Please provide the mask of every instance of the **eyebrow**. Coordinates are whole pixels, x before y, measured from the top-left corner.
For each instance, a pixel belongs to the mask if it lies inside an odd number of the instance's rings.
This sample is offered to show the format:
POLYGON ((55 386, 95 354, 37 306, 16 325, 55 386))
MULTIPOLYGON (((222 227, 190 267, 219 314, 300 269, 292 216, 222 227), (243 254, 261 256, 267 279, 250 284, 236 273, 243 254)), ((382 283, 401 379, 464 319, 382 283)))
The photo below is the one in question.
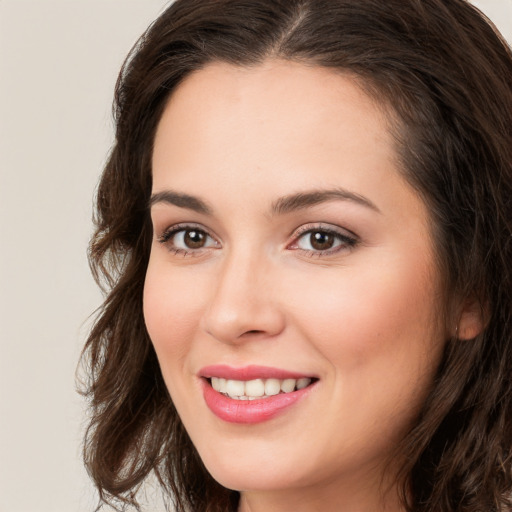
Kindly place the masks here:
POLYGON ((371 201, 365 197, 342 188, 337 188, 333 189, 306 191, 288 195, 280 198, 272 204, 272 214, 283 214, 307 208, 315 205, 334 200, 350 201, 368 208, 376 212, 381 213, 378 207, 371 201))
POLYGON ((149 202, 149 208, 156 204, 161 202, 192 210, 196 212, 208 215, 212 215, 212 208, 204 201, 194 196, 169 190, 164 191, 153 194, 152 195, 149 202))
MULTIPOLYGON (((281 215, 313 206, 326 202, 336 200, 350 201, 371 209, 378 213, 381 213, 378 207, 371 201, 365 197, 341 188, 334 188, 336 189, 304 191, 281 197, 274 202, 271 207, 271 213, 274 215, 281 215)), ((166 190, 152 194, 149 203, 149 207, 161 202, 192 210, 199 213, 210 215, 213 213, 213 209, 203 200, 194 196, 170 190, 166 190)))

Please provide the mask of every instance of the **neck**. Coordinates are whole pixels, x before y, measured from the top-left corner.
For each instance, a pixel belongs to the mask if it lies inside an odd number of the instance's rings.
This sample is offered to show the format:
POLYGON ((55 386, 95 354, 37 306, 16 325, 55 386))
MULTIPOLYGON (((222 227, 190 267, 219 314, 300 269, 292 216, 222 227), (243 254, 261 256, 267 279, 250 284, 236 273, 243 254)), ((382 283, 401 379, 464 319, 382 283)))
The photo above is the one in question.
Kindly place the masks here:
POLYGON ((300 487, 302 488, 273 491, 242 491, 238 512, 267 512, 271 510, 277 512, 316 512, 320 510, 324 512, 403 512, 404 509, 399 500, 396 486, 386 492, 373 490, 368 487, 353 485, 340 485, 339 481, 333 482, 311 488, 300 487))

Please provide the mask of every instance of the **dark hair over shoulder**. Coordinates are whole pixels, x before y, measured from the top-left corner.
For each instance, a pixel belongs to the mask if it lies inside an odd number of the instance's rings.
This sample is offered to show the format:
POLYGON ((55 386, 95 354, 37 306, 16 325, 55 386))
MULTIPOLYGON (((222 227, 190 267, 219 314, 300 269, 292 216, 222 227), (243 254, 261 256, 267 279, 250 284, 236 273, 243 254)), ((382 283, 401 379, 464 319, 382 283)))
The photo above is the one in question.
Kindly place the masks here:
MULTIPOLYGON (((148 206, 151 189, 151 158, 155 131, 168 97, 186 76, 216 60, 240 66, 253 66, 269 58, 287 59, 331 68, 350 75, 386 109, 396 141, 403 175, 424 199, 431 213, 438 260, 451 304, 470 299, 478 303, 487 323, 484 332, 472 340, 449 339, 433 388, 414 426, 398 448, 403 457, 403 498, 408 510, 418 512, 485 512, 511 510, 512 474, 512 55, 509 47, 478 10, 463 0, 177 0, 153 23, 132 50, 118 78, 115 100, 116 140, 98 187, 95 222, 97 228, 90 245, 90 262, 97 281, 106 289, 106 299, 89 337, 82 357, 89 373, 86 394, 90 399, 92 415, 84 449, 86 465, 105 501, 136 505, 136 490, 153 469, 180 511, 215 511, 236 510, 238 494, 219 485, 209 476, 181 423, 162 378, 158 362, 144 324, 142 298, 152 235, 148 206)), ((447 305, 445 314, 457 324, 457 310, 447 305)))

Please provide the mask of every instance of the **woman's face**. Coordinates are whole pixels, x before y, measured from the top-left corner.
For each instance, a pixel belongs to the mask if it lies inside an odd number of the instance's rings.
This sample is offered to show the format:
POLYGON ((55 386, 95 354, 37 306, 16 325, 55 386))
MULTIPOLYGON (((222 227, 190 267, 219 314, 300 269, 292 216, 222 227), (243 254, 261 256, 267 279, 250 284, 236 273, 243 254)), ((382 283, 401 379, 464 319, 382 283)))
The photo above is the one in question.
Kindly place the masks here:
POLYGON ((285 496, 287 492, 328 502, 330 495, 373 500, 390 455, 413 421, 431 384, 447 334, 442 317, 441 279, 435 265, 428 215, 424 203, 399 174, 396 150, 382 110, 347 77, 322 68, 272 60, 249 69, 216 62, 188 77, 172 95, 158 127, 154 146, 152 216, 154 234, 144 293, 144 317, 171 397, 189 434, 208 470, 223 486, 244 491, 244 497, 285 496))

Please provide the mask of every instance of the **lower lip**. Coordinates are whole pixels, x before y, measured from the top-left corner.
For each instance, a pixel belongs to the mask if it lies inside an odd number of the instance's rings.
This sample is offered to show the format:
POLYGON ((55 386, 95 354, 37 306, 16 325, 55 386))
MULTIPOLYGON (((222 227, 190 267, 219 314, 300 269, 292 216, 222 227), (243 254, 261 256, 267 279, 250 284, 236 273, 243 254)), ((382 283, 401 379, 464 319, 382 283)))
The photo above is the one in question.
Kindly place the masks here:
POLYGON ((202 379, 204 400, 211 411, 219 418, 227 422, 242 424, 255 424, 270 420, 282 412, 296 403, 309 393, 314 384, 302 389, 288 393, 282 393, 266 398, 251 400, 237 400, 227 397, 213 389, 207 380, 202 379))

